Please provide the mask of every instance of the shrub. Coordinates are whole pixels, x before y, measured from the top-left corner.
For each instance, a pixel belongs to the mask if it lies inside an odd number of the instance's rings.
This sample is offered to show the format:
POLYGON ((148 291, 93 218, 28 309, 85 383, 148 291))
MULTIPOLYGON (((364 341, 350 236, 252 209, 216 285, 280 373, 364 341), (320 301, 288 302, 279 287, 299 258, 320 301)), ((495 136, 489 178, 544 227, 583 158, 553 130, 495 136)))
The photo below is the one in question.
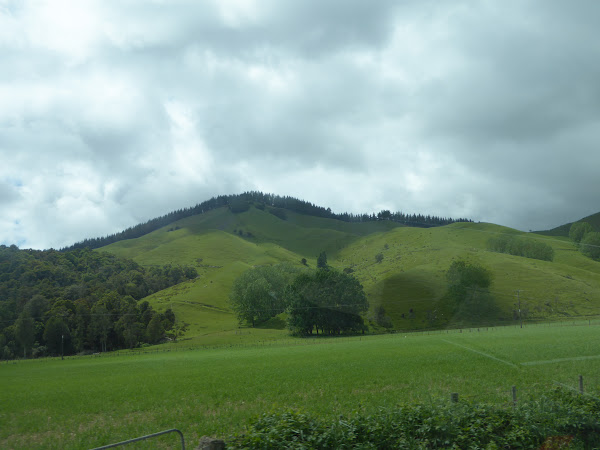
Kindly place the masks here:
POLYGON ((580 251, 585 255, 595 260, 600 260, 600 232, 587 232, 581 241, 580 246, 580 251))
POLYGON ((553 261, 554 255, 554 249, 548 244, 531 239, 520 238, 515 236, 505 235, 501 235, 488 240, 488 249, 495 252, 510 254, 514 256, 519 256, 534 259, 549 261, 553 261))
POLYGON ((549 442, 560 440, 569 441, 576 448, 597 448, 600 443, 600 401, 592 397, 582 396, 559 388, 536 402, 525 404, 516 408, 506 408, 468 403, 453 403, 441 402, 424 405, 416 404, 383 409, 372 414, 358 413, 333 419, 316 418, 302 413, 290 411, 278 414, 265 414, 249 426, 244 433, 233 437, 228 444, 228 448, 238 449, 245 448, 277 449, 282 448, 309 448, 313 449, 352 448, 370 449, 415 448, 548 448, 549 442))

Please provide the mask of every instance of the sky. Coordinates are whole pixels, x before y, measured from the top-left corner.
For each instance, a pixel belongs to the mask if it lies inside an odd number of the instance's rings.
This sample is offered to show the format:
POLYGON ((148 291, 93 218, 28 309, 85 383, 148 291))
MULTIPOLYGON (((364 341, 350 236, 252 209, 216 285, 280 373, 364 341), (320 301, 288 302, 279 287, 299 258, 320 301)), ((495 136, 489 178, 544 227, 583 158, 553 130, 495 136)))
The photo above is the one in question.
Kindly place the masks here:
POLYGON ((51 0, 0 0, 0 244, 39 249, 60 248, 86 238, 103 236, 216 196, 254 190, 296 197, 340 212, 369 213, 385 209, 496 223, 526 231, 552 228, 600 211, 600 44, 600 1, 511 0, 501 1, 357 0, 51 0))

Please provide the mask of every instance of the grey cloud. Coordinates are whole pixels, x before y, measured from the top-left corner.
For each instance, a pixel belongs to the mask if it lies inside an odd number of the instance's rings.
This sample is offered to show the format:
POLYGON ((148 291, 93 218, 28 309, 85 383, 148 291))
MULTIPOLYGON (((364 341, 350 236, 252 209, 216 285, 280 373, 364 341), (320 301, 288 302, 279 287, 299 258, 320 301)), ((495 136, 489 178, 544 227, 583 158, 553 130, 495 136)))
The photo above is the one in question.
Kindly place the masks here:
POLYGON ((85 237, 106 234, 219 194, 259 189, 297 196, 339 211, 365 212, 379 208, 474 218, 527 229, 547 228, 594 212, 598 183, 595 169, 600 163, 596 142, 600 131, 600 50, 595 20, 600 6, 595 2, 579 2, 577 8, 557 1, 495 2, 285 1, 264 2, 151 2, 89 3, 90 28, 80 42, 62 38, 59 26, 47 46, 31 29, 36 3, 11 4, 9 21, 12 33, 2 41, 0 125, 0 180, 12 176, 24 180, 18 197, 11 197, 12 187, 0 187, 0 198, 12 199, 0 232, 34 246, 62 246, 85 237))
POLYGON ((141 9, 139 3, 127 3, 123 9, 106 13, 113 26, 107 33, 114 44, 125 50, 149 50, 169 52, 178 51, 192 44, 223 54, 252 58, 265 47, 278 49, 285 53, 299 54, 305 57, 313 58, 345 48, 357 46, 376 46, 384 43, 393 26, 393 18, 398 7, 397 1, 381 0, 366 3, 358 0, 337 0, 326 2, 312 0, 300 2, 267 1, 257 3, 257 9, 246 12, 242 10, 236 11, 235 3, 204 2, 195 4, 185 2, 146 4, 141 9), (230 24, 225 16, 231 15, 230 24))
POLYGON ((9 182, 4 181, 0 181, 0 206, 6 206, 19 200, 22 197, 18 191, 17 186, 15 181, 9 182))

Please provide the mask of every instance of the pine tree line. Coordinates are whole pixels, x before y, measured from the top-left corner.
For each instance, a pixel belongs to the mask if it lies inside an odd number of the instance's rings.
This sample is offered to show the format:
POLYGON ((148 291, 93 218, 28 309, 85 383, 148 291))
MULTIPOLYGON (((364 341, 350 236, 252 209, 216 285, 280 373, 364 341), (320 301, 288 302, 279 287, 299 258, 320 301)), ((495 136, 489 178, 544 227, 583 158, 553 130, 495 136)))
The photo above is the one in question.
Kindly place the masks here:
POLYGON ((214 197, 193 207, 176 210, 165 215, 128 228, 121 232, 102 237, 85 239, 61 250, 65 251, 85 248, 96 249, 123 240, 138 238, 174 222, 194 215, 201 214, 219 208, 227 206, 238 212, 248 208, 250 204, 261 205, 284 209, 301 214, 317 217, 334 219, 346 222, 364 222, 388 220, 415 227, 430 227, 447 225, 456 222, 471 222, 471 219, 461 218, 457 219, 421 214, 406 214, 402 212, 392 212, 388 210, 383 210, 376 214, 335 213, 329 208, 325 208, 306 201, 289 196, 283 196, 255 191, 251 191, 236 195, 225 195, 214 197))

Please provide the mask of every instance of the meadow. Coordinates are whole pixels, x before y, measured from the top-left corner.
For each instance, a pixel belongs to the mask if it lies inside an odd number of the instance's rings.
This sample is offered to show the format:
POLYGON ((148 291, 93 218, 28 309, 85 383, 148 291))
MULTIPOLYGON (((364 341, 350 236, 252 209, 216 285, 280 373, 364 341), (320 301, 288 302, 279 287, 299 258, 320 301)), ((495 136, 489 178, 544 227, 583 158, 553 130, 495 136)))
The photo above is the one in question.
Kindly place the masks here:
MULTIPOLYGON (((348 269, 363 285, 373 313, 378 306, 383 306, 395 330, 418 330, 435 326, 431 319, 448 287, 445 273, 455 259, 462 259, 487 267, 493 274, 492 292, 499 314, 486 320, 490 324, 505 324, 515 320, 516 304, 520 301, 525 319, 547 321, 596 315, 600 304, 600 264, 580 254, 567 238, 526 233, 498 225, 483 223, 455 223, 447 226, 430 228, 414 228, 388 221, 350 223, 288 212, 286 221, 253 207, 246 212, 235 214, 225 208, 186 218, 141 237, 117 242, 100 249, 133 259, 141 265, 184 264, 194 265, 200 276, 196 279, 158 292, 145 299, 159 312, 171 307, 178 318, 187 324, 186 338, 197 344, 225 342, 238 330, 238 324, 230 308, 228 298, 233 280, 251 267, 286 262, 304 268, 300 261, 305 257, 309 268, 315 268, 317 254, 327 251, 329 264, 339 270, 348 269), (505 234, 524 237, 551 245, 555 253, 554 261, 542 261, 488 251, 488 239, 505 234), (379 262, 374 258, 378 253, 384 258, 379 262)), ((275 337, 286 334, 280 329, 258 331, 254 334, 275 337)))
MULTIPOLYGON (((578 390, 578 375, 584 376, 586 395, 598 395, 600 388, 600 324, 586 321, 564 326, 553 324, 462 330, 336 338, 290 339, 242 345, 231 344, 187 350, 172 348, 166 353, 164 345, 149 349, 147 353, 106 354, 99 357, 80 357, 8 362, 0 364, 0 448, 91 448, 171 428, 178 428, 184 433, 187 446, 192 447, 202 435, 214 435, 225 438, 241 431, 250 420, 264 413, 295 410, 323 417, 333 417, 358 411, 369 412, 403 403, 448 401, 452 392, 459 392, 461 401, 491 403, 509 408, 512 404, 511 388, 516 385, 519 403, 534 400, 558 385, 578 390)), ((154 440, 150 447, 177 448, 179 442, 174 435, 154 440)))

